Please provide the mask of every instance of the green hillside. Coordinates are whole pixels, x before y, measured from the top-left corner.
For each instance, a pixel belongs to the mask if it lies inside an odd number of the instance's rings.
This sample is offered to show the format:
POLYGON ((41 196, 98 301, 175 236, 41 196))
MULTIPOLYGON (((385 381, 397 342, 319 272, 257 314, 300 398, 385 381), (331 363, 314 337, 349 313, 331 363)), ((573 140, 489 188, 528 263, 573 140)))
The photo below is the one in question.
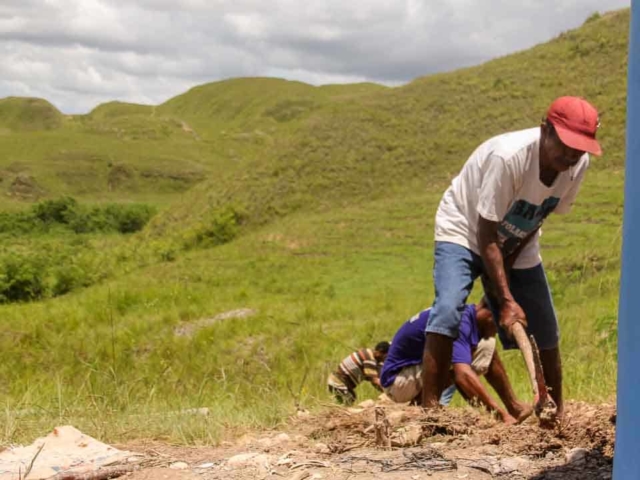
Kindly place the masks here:
MULTIPOLYGON (((615 349, 623 185, 626 70, 629 10, 592 17, 584 26, 529 50, 454 72, 424 77, 396 89, 369 84, 318 87, 275 79, 236 79, 200 86, 157 107, 108 102, 87 115, 64 117, 57 129, 0 127, 0 194, 9 194, 0 221, 0 361, 1 444, 15 442, 64 422, 105 439, 166 438, 182 443, 213 442, 247 427, 276 426, 298 406, 314 409, 329 401, 324 378, 351 349, 389 339, 403 321, 432 302, 433 288, 431 280, 433 219, 441 194, 474 147, 486 137, 508 130, 537 125, 551 99, 563 94, 584 95, 602 111, 601 140, 606 154, 594 160, 572 215, 551 217, 544 228, 543 254, 561 324, 567 398, 610 402, 615 391, 615 349), (183 409, 209 407, 208 418, 179 413, 183 409), (30 185, 37 195, 14 195, 15 183, 30 185), (157 213, 142 231, 128 233, 141 226, 156 209, 157 213), (76 198, 46 203, 63 194, 76 198)), ((507 352, 506 363, 519 395, 528 398, 528 381, 517 352, 507 352)), ((358 391, 362 398, 375 395, 370 386, 358 391)))
MULTIPOLYGON (((552 98, 567 94, 587 97, 602 113, 602 143, 606 154, 594 163, 594 170, 619 169, 623 165, 625 103, 626 99, 626 64, 629 12, 623 11, 607 15, 535 48, 464 70, 417 79, 405 87, 376 91, 370 95, 345 98, 305 113, 286 136, 272 138, 239 176, 235 173, 225 178, 222 190, 219 177, 204 183, 190 193, 184 204, 167 214, 172 223, 177 216, 187 222, 197 222, 213 208, 230 205, 243 210, 249 222, 263 223, 276 215, 282 215, 300 208, 309 209, 382 197, 409 189, 432 188, 439 190, 459 168, 470 151, 485 138, 504 131, 537 126, 552 98)), ((294 96, 303 93, 312 98, 302 85, 293 82, 294 96)), ((250 121, 262 121, 256 108, 250 111, 250 121)), ((199 118, 195 111, 182 114, 187 120, 199 118)), ((193 105, 205 105, 194 90, 193 105)), ((233 111, 234 118, 243 117, 239 112, 233 111)), ((271 99, 266 94, 261 103, 271 99)), ((188 93, 182 100, 187 103, 188 93)))
POLYGON ((6 134, 12 132, 49 130, 58 128, 62 126, 64 118, 60 111, 46 100, 35 98, 27 98, 9 97, 0 100, 0 132, 6 134))

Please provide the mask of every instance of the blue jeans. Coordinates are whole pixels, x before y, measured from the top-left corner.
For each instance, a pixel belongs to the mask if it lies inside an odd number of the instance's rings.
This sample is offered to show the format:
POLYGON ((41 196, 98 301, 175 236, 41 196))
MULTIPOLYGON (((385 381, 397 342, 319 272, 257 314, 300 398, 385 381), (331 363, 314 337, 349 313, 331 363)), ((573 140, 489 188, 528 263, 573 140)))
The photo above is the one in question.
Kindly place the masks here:
MULTIPOLYGON (((448 242, 436 242, 434 254, 434 275, 435 297, 426 331, 428 333, 437 333, 457 339, 461 315, 474 282, 485 271, 481 257, 464 246, 448 242)), ((524 311, 528 321, 527 334, 533 335, 539 348, 543 350, 557 348, 559 341, 559 329, 549 287, 543 268, 541 264, 528 269, 512 269, 509 276, 509 285, 514 298, 524 311)), ((506 332, 499 326, 499 314, 496 303, 487 298, 494 320, 498 326, 499 337, 504 348, 509 349, 517 348, 516 343, 507 338, 506 332)))

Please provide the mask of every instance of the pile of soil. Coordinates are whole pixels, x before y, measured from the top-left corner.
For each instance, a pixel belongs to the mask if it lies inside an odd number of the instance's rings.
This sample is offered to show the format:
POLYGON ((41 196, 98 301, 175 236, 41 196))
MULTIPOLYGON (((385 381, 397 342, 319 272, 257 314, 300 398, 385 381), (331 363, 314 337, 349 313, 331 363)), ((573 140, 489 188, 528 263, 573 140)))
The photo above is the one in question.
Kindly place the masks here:
POLYGON ((611 405, 592 405, 573 401, 567 405, 564 422, 552 429, 541 429, 534 417, 521 425, 505 426, 487 413, 470 407, 459 409, 448 408, 424 413, 420 408, 368 401, 356 408, 330 407, 314 415, 304 414, 295 417, 278 431, 252 433, 217 447, 172 447, 158 443, 128 444, 127 449, 145 452, 153 469, 142 469, 132 474, 133 480, 160 478, 165 480, 204 479, 231 479, 242 480, 275 477, 293 480, 343 479, 360 480, 379 478, 389 480, 452 479, 483 480, 496 478, 507 479, 562 480, 611 479, 615 431, 615 408, 611 405))

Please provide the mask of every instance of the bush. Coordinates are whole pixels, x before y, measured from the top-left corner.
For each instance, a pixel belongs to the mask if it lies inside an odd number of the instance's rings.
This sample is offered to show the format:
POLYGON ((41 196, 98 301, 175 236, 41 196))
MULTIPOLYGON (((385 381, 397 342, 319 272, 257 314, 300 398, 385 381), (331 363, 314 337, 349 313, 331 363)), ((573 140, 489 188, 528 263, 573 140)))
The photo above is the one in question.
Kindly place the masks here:
POLYGON ((66 196, 59 199, 41 202, 32 207, 31 211, 34 217, 46 224, 58 223, 61 224, 69 224, 77 214, 78 207, 78 203, 74 198, 66 196))
POLYGON ((588 17, 584 23, 586 24, 599 20, 602 16, 599 12, 594 12, 588 17))
POLYGON ((3 259, 0 263, 0 303, 19 302, 38 300, 46 297, 48 293, 47 282, 46 283, 47 269, 45 263, 41 258, 29 256, 12 256, 3 259))
POLYGON ((93 283, 93 279, 86 269, 79 265, 75 264, 69 264, 59 267, 54 273, 54 280, 52 290, 52 296, 57 296, 64 295, 76 289, 85 287, 90 285, 93 283))
POLYGON ((71 229, 74 233, 108 232, 133 233, 142 229, 156 212, 153 207, 142 204, 110 204, 103 206, 88 207, 80 204, 72 197, 63 197, 55 200, 49 200, 36 204, 27 212, 0 214, 0 233, 27 233, 42 229, 46 230, 57 225, 71 229))
POLYGON ((117 205, 109 205, 104 209, 104 214, 110 222, 114 229, 121 233, 133 233, 142 230, 155 213, 155 209, 147 205, 140 204, 126 205, 117 205))
POLYGON ((238 235, 239 227, 242 223, 243 215, 233 207, 228 206, 224 208, 213 212, 207 221, 200 225, 196 230, 192 240, 187 242, 188 246, 199 245, 210 246, 221 245, 230 242, 238 235))

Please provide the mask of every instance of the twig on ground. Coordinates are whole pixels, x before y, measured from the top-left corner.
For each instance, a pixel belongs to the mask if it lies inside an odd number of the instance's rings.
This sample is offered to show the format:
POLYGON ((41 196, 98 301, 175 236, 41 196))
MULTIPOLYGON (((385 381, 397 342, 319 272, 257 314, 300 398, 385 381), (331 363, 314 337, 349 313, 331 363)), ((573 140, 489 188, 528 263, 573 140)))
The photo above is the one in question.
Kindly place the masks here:
POLYGON ((107 480, 117 478, 140 468, 138 465, 125 465, 123 466, 106 467, 95 471, 89 472, 61 472, 47 480, 107 480))
POLYGON ((21 476, 21 480, 25 480, 31 471, 36 460, 39 455, 43 449, 45 444, 43 443, 42 443, 34 456, 31 460, 25 472, 24 476, 21 476))
POLYGON ((316 467, 329 468, 330 465, 326 462, 318 461, 311 460, 306 462, 301 463, 297 463, 290 467, 290 470, 294 470, 303 467, 310 467, 308 466, 316 467))

